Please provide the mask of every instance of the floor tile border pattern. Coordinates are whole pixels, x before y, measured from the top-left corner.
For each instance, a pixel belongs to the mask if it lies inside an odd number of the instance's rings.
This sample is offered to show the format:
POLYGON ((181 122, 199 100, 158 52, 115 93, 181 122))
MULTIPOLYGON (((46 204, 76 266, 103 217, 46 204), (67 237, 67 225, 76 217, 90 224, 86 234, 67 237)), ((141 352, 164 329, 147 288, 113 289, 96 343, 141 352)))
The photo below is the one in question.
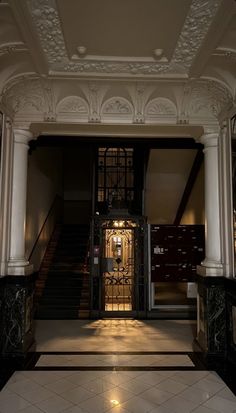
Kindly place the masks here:
POLYGON ((56 370, 64 370, 93 371, 114 371, 112 370, 121 371, 134 371, 138 370, 142 371, 175 370, 207 370, 205 365, 201 361, 197 354, 193 352, 173 352, 169 351, 147 352, 122 352, 118 351, 110 352, 90 352, 92 351, 84 352, 86 351, 78 352, 58 352, 37 352, 33 353, 32 359, 29 364, 25 366, 25 369, 30 370, 40 370, 44 371, 47 370, 51 371, 56 370), (141 355, 164 355, 168 356, 183 355, 189 358, 192 362, 193 366, 174 365, 162 366, 152 366, 148 365, 146 366, 142 365, 132 366, 119 365, 101 366, 59 366, 61 365, 53 366, 35 366, 42 355, 83 355, 87 356, 92 355, 133 355, 137 356, 141 355))

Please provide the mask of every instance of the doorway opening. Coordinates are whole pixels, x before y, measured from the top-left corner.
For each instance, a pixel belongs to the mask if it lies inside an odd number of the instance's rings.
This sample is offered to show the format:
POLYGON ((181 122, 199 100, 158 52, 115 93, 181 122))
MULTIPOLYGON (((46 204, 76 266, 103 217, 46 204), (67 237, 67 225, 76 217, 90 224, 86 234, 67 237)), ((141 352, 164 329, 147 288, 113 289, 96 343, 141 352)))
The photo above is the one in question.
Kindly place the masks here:
POLYGON ((111 213, 109 217, 99 215, 95 217, 91 228, 94 228, 93 237, 93 246, 91 249, 91 262, 94 264, 91 266, 92 286, 91 292, 92 302, 92 316, 96 318, 99 317, 144 317, 147 309, 147 275, 146 266, 147 260, 144 247, 146 242, 146 223, 144 217, 119 215, 113 217, 111 213))
POLYGON ((104 307, 105 311, 132 311, 134 306, 134 229, 121 228, 124 226, 124 221, 120 220, 121 221, 115 221, 116 228, 104 229, 104 237, 103 235, 104 243, 104 255, 105 267, 103 273, 103 293, 104 307))

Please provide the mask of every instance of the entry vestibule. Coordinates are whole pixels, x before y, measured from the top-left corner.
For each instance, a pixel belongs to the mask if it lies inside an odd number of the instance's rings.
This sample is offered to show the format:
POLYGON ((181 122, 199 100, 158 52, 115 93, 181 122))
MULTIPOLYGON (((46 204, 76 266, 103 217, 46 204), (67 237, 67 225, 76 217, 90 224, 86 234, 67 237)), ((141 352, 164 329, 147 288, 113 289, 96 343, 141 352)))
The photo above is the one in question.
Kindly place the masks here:
MULTIPOLYGON (((93 247, 98 245, 97 239, 105 241, 109 239, 108 230, 113 230, 116 228, 115 224, 124 221, 130 221, 130 227, 123 228, 134 232, 131 238, 135 245, 134 252, 134 266, 137 270, 134 274, 134 285, 129 292, 123 292, 123 296, 130 301, 122 304, 129 304, 129 308, 124 306, 125 313, 130 312, 133 316, 143 317, 147 315, 147 311, 150 306, 150 281, 148 278, 148 251, 147 247, 148 241, 147 229, 145 226, 143 217, 135 218, 134 216, 114 214, 110 217, 100 215, 96 216, 92 225, 93 247), (136 239, 139 239, 143 248, 137 248, 136 239), (114 221, 111 226, 111 220, 114 221), (95 237, 99 234, 98 238, 95 237)), ((109 281, 108 277, 102 276, 110 271, 102 271, 102 273, 96 269, 97 261, 97 257, 100 267, 101 263, 100 258, 109 258, 113 247, 117 254, 120 248, 122 238, 120 232, 113 237, 117 236, 117 239, 111 237, 112 241, 108 248, 108 252, 104 248, 104 244, 99 243, 98 256, 96 256, 96 249, 93 248, 91 256, 92 261, 91 296, 91 316, 96 317, 105 314, 107 317, 110 310, 109 306, 108 297, 112 297, 113 302, 112 315, 113 317, 116 311, 121 314, 121 309, 115 310, 116 305, 121 305, 113 300, 118 294, 113 294, 111 286, 106 285, 106 280, 109 281)), ((211 156, 205 157, 205 162, 213 162, 216 169, 215 160, 218 166, 217 155, 215 148, 218 142, 214 134, 214 145, 209 145, 209 151, 213 150, 213 160, 211 156)), ((215 262, 219 261, 219 252, 218 245, 210 245, 207 252, 214 257, 214 252, 216 255, 215 262)), ((219 229, 211 219, 208 222, 208 231, 216 232, 219 229)), ((215 193, 211 187, 212 200, 208 192, 208 201, 210 205, 212 201, 216 207, 217 205, 215 197, 215 193)), ((119 265, 115 266, 113 257, 112 269, 119 272, 119 265)), ((202 313, 199 313, 199 327, 204 325, 200 319, 202 313)), ((209 185, 209 178, 206 171, 206 186, 209 185)), ((108 265, 109 260, 105 260, 102 265, 108 265)), ((25 306, 29 306, 30 300, 26 300, 25 306)), ((213 184, 217 187, 218 181, 214 180, 213 184)), ((206 303, 202 302, 200 306, 204 307, 206 303)), ((208 238, 206 238, 206 246, 208 242, 208 238)), ((114 273, 111 278, 114 280, 114 273)), ((208 209, 208 215, 211 210, 208 209)), ((130 258, 133 259, 132 255, 133 251, 130 258)), ((207 142, 209 142, 210 136, 207 142)))

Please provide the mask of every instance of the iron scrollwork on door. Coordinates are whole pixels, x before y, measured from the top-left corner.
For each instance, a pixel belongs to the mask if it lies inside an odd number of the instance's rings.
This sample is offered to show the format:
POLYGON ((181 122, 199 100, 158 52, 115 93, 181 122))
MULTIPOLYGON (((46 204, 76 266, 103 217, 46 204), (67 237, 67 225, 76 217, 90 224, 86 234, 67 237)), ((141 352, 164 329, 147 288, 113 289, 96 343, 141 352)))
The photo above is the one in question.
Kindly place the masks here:
POLYGON ((117 221, 118 228, 109 228, 104 230, 104 237, 105 241, 104 248, 104 255, 106 266, 103 272, 104 296, 104 306, 106 311, 129 311, 133 309, 133 297, 134 275, 134 238, 133 229, 127 228, 123 228, 124 224, 124 221, 117 221))

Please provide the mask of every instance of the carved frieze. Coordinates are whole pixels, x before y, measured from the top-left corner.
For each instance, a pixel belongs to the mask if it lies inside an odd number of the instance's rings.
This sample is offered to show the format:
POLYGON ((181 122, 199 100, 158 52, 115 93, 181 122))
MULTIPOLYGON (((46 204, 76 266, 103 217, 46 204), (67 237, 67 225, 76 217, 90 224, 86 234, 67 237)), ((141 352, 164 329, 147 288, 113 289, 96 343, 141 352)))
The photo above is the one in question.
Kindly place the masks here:
POLYGON ((123 98, 113 98, 106 102, 103 108, 103 113, 106 114, 131 114, 132 112, 130 106, 130 104, 123 98))
POLYGON ((56 110, 58 120, 63 120, 67 121, 67 122, 71 120, 76 121, 74 120, 81 121, 88 121, 89 111, 88 105, 85 101, 85 100, 78 96, 68 96, 64 98, 58 103, 56 110))
POLYGON ((134 96, 134 108, 135 112, 134 119, 134 123, 144 123, 145 121, 145 116, 144 111, 145 105, 148 99, 148 93, 149 93, 147 85, 143 82, 137 82, 136 84, 134 96))
POLYGON ((177 113, 176 108, 173 102, 166 98, 160 97, 159 97, 152 100, 147 104, 145 112, 147 117, 153 117, 151 118, 166 116, 176 116, 177 113))
POLYGON ((92 122, 100 122, 100 108, 99 91, 99 87, 97 83, 95 82, 89 82, 88 85, 88 91, 89 111, 89 121, 92 122))
POLYGON ((81 97, 75 96, 68 96, 70 97, 65 97, 65 98, 61 100, 57 106, 57 113, 77 113, 78 115, 83 114, 87 114, 88 112, 88 107, 86 103, 81 97))
POLYGON ((116 121, 131 122, 133 119, 133 109, 131 103, 126 99, 122 97, 113 97, 104 102, 101 111, 101 116, 102 120, 106 122, 106 121, 111 120, 116 121))
MULTIPOLYGON (((26 120, 49 121, 64 120, 97 122, 117 120, 129 123, 168 122, 186 123, 198 120, 204 123, 208 119, 215 122, 219 119, 219 115, 233 105, 233 99, 228 89, 217 81, 201 80, 179 82, 175 84, 167 82, 158 89, 158 83, 132 82, 120 83, 119 87, 122 92, 122 96, 112 94, 113 86, 110 81, 102 82, 95 81, 91 82, 74 80, 75 85, 81 95, 66 95, 66 87, 63 91, 64 98, 56 103, 56 96, 60 96, 62 81, 53 81, 45 78, 23 77, 9 84, 3 92, 1 100, 1 107, 7 108, 19 121, 22 116, 26 120), (171 95, 176 97, 174 101, 166 97, 171 95), (159 97, 153 98, 158 93, 159 97), (107 100, 104 96, 110 96, 107 100), (128 95, 130 99, 123 97, 128 95)), ((114 93, 118 91, 118 84, 116 80, 114 93)))

